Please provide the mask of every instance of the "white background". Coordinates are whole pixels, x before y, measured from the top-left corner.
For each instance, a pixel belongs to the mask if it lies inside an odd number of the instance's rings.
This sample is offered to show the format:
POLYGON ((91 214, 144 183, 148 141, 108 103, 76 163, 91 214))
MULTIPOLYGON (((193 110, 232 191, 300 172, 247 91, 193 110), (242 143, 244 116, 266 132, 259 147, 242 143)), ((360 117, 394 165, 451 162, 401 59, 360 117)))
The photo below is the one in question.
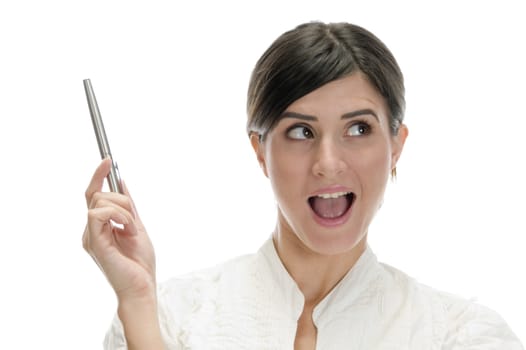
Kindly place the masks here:
POLYGON ((523 1, 409 3, 397 1, 248 1, 235 6, 233 1, 85 1, 3 1, 0 6, 0 281, 0 349, 98 349, 117 305, 111 288, 80 244, 86 218, 83 191, 100 160, 81 80, 91 78, 114 154, 156 247, 159 280, 257 250, 274 228, 275 208, 269 184, 261 173, 245 134, 245 95, 250 72, 257 59, 279 34, 306 20, 347 21, 367 27, 391 48, 406 76, 407 120, 411 133, 398 168, 399 180, 388 188, 385 204, 370 230, 370 242, 379 259, 397 267, 434 287, 477 300, 501 313, 521 339, 526 342, 526 289, 525 276, 526 118, 525 107, 526 57, 523 1))

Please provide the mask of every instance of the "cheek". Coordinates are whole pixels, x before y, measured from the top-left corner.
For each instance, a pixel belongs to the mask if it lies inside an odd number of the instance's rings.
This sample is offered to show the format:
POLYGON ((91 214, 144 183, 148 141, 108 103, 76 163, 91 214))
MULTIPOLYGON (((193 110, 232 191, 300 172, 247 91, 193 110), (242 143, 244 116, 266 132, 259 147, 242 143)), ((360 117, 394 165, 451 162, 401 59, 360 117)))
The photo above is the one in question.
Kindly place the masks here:
POLYGON ((363 160, 361 163, 361 182, 364 188, 367 188, 367 193, 371 193, 375 197, 380 194, 382 197, 389 177, 391 166, 390 154, 387 146, 381 148, 369 150, 362 158, 363 160))
POLYGON ((300 192, 303 181, 308 175, 308 159, 293 152, 283 151, 283 147, 278 150, 272 146, 268 148, 266 159, 267 157, 267 168, 270 180, 276 196, 283 198, 296 193, 300 192))

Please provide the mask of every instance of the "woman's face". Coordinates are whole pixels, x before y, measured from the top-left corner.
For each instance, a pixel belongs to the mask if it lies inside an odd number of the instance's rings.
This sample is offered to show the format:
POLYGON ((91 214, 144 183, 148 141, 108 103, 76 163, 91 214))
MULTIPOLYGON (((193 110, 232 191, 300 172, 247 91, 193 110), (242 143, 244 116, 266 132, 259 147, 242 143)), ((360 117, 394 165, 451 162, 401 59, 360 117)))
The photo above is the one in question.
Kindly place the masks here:
POLYGON ((291 235, 312 251, 329 255, 347 252, 358 244, 365 236, 370 223, 381 204, 388 178, 400 155, 407 133, 406 127, 402 125, 397 136, 391 136, 387 110, 383 99, 361 73, 355 73, 349 76, 325 85, 297 100, 287 108, 278 124, 268 134, 263 142, 258 141, 257 135, 253 135, 251 139, 264 173, 270 180, 278 205, 278 233, 291 235))

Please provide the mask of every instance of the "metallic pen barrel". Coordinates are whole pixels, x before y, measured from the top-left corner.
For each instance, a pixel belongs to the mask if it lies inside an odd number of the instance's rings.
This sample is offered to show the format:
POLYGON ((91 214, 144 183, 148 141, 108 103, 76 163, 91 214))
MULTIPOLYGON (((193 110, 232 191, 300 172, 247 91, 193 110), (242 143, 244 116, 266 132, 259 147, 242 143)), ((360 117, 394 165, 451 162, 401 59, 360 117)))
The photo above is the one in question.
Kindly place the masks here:
POLYGON ((89 79, 84 79, 84 84, 87 100, 96 137, 102 159, 109 157, 112 159, 112 166, 109 174, 107 178, 110 189, 113 192, 123 193, 117 164, 113 160, 100 113, 94 92, 91 83, 89 79))

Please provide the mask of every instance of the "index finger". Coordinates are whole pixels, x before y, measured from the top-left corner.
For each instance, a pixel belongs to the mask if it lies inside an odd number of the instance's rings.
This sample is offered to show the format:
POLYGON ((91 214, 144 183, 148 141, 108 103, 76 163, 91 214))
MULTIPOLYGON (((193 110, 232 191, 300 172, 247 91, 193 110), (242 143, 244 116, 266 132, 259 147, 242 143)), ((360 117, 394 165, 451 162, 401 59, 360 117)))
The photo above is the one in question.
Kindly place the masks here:
POLYGON ((91 200, 91 198, 95 192, 99 192, 102 190, 104 181, 108 175, 110 171, 111 165, 111 158, 105 158, 99 165, 95 171, 87 188, 85 192, 85 196, 88 207, 91 200))

